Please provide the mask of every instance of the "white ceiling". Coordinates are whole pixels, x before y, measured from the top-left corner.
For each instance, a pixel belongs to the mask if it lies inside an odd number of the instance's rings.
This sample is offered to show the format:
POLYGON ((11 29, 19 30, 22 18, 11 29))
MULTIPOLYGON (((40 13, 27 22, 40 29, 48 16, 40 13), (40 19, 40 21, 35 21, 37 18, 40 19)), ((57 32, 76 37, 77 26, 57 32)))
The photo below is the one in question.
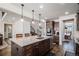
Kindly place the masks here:
MULTIPOLYGON (((70 13, 68 14, 72 14, 76 13, 77 9, 77 7, 78 7, 76 3, 61 3, 63 4, 57 3, 41 3, 43 4, 40 3, 24 3, 24 10, 30 13, 32 13, 33 8, 35 11, 35 16, 38 17, 38 14, 41 13, 42 14, 42 18, 47 18, 48 19, 55 18, 56 16, 56 18, 60 16, 64 16, 66 11, 70 13), (43 5, 44 7, 44 8, 40 10, 39 6, 40 8, 40 5, 43 5)), ((14 21, 20 19, 20 15, 14 13, 9 11, 4 10, 6 12, 8 13, 4 20, 8 21, 14 21), (8 20, 6 20, 6 19, 7 19, 8 20)), ((20 3, 12 3, 12 5, 17 6, 18 6, 21 11, 21 7, 20 3)), ((3 11, 3 9, 0 8, 0 11, 3 11)))
MULTIPOLYGON (((77 9, 77 4, 75 3, 24 3, 25 7, 24 5, 24 10, 29 11, 27 12, 31 12, 34 8, 35 12, 35 16, 39 17, 38 16, 38 14, 41 13, 43 17, 43 18, 47 18, 48 19, 56 17, 63 16, 65 15, 65 12, 69 12, 69 14, 73 14, 76 13, 77 9), (38 8, 41 6, 39 5, 43 5, 45 7, 42 9, 38 8)), ((20 7, 21 7, 21 5, 17 3, 14 3, 16 4, 12 4, 17 6, 20 7)))
MULTIPOLYGON (((2 16, 1 12, 3 11, 7 13, 7 14, 3 20, 3 21, 11 23, 13 23, 21 19, 21 15, 17 14, 7 10, 5 10, 1 8, 0 9, 0 20, 2 16)), ((32 18, 24 17, 25 20, 29 21, 31 21, 31 19, 32 18), (29 20, 29 19, 30 19, 30 20, 29 20)))

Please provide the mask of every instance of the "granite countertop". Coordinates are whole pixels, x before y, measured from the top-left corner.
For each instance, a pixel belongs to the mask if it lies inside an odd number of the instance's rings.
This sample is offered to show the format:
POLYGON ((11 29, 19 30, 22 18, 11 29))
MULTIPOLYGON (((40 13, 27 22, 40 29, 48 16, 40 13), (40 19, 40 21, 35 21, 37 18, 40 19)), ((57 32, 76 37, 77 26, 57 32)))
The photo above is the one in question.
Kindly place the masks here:
POLYGON ((11 39, 11 41, 22 47, 35 43, 46 39, 51 38, 51 36, 46 36, 40 39, 36 39, 39 37, 35 36, 30 36, 30 37, 18 38, 11 39))

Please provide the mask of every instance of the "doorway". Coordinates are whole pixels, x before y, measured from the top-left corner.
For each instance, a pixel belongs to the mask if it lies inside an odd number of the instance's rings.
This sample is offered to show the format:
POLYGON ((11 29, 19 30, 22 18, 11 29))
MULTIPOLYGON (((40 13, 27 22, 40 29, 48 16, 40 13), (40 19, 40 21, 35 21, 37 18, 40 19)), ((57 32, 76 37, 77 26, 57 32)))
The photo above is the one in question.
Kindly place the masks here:
POLYGON ((70 20, 68 20, 64 21, 64 40, 70 40, 74 39, 74 20, 72 19, 70 20))
POLYGON ((69 19, 71 20, 67 20, 63 21, 64 25, 63 24, 64 28, 64 38, 62 44, 63 42, 63 48, 65 52, 65 55, 75 55, 75 49, 74 36, 74 19, 69 19))
POLYGON ((4 24, 4 39, 8 39, 12 38, 12 24, 4 24))

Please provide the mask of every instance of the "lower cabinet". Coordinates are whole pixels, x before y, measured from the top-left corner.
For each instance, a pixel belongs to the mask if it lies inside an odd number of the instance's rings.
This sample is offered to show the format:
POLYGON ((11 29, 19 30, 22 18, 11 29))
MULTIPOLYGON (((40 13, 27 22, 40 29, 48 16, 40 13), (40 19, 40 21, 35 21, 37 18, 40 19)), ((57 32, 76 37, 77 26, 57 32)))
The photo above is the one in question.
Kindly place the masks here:
POLYGON ((0 34, 0 45, 3 45, 3 36, 4 35, 0 34))
POLYGON ((14 56, 29 56, 33 55, 32 46, 33 45, 30 45, 22 47, 19 46, 13 42, 12 41, 11 50, 11 55, 14 56))
POLYGON ((35 43, 32 45, 33 49, 33 56, 39 56, 39 42, 38 42, 36 43, 35 43))
POLYGON ((41 41, 39 44, 39 55, 43 55, 49 51, 50 47, 50 40, 48 38, 47 40, 41 41))
POLYGON ((50 48, 50 39, 47 39, 45 40, 31 44, 27 46, 21 47, 16 44, 12 42, 12 50, 11 54, 14 56, 41 56, 48 52, 50 48))
POLYGON ((23 55, 23 48, 19 46, 13 42, 11 42, 11 55, 14 56, 19 56, 23 55))
POLYGON ((76 43, 76 55, 79 56, 79 44, 76 43))
POLYGON ((33 55, 32 46, 33 45, 30 45, 23 47, 23 55, 25 56, 29 56, 33 55))

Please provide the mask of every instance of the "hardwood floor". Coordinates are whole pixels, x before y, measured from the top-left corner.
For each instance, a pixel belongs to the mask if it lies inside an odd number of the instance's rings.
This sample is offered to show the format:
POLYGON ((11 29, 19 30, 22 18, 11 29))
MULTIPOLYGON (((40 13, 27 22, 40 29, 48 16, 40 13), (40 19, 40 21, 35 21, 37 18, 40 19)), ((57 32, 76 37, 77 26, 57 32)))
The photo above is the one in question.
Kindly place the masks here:
POLYGON ((8 46, 7 48, 0 50, 0 56, 11 56, 11 47, 8 46))
POLYGON ((11 44, 8 44, 11 42, 9 40, 5 41, 6 43, 6 45, 4 42, 5 46, 7 45, 7 47, 2 49, 0 49, 0 56, 11 56, 11 44), (7 41, 8 41, 9 42, 7 42, 7 41))
POLYGON ((63 52, 63 47, 56 45, 57 46, 53 46, 53 48, 45 55, 48 56, 63 56, 64 55, 63 52))

